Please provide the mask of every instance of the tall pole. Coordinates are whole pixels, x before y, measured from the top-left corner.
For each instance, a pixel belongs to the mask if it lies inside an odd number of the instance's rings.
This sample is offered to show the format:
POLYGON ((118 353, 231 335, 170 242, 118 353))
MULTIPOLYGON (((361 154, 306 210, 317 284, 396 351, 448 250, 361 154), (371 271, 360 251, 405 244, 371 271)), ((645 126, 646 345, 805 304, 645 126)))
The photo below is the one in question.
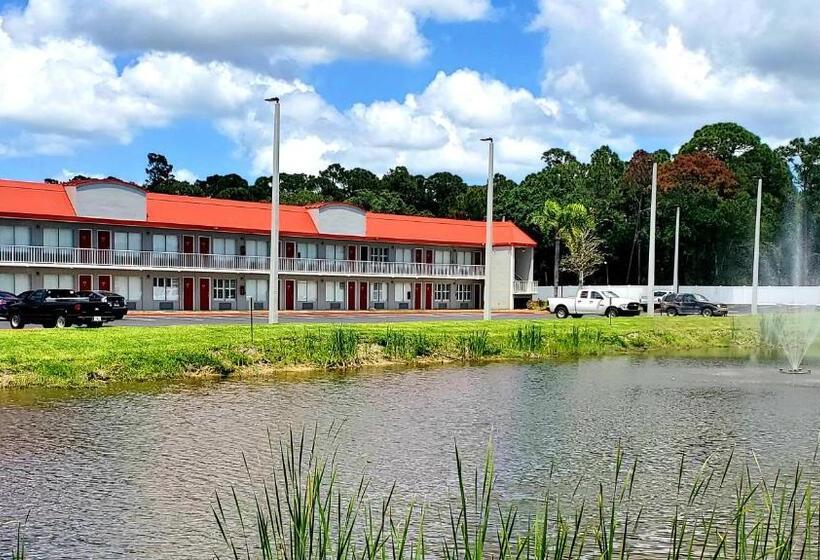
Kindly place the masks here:
POLYGON ((491 268, 493 245, 493 209, 494 153, 494 145, 492 137, 488 137, 481 140, 487 142, 489 150, 488 159, 487 201, 485 252, 484 266, 485 268, 484 291, 484 299, 483 320, 491 320, 491 268))
POLYGON ((674 255, 673 276, 673 290, 675 293, 679 292, 679 251, 680 229, 680 207, 676 207, 675 237, 674 255))
POLYGON ((759 270, 760 250, 761 220, 762 198, 762 179, 759 178, 758 185, 755 226, 755 237, 754 242, 753 265, 752 292, 752 299, 751 312, 753 315, 758 313, 759 270))
POLYGON ((269 307, 268 324, 278 323, 279 317, 278 309, 279 299, 278 272, 279 274, 279 189, 280 185, 279 170, 280 130, 280 101, 278 97, 273 97, 265 100, 274 104, 274 127, 272 161, 271 225, 270 240, 270 269, 268 307, 269 307))
POLYGON ((655 246, 657 199, 657 163, 653 163, 652 176, 651 206, 650 223, 648 273, 647 280, 647 311, 654 314, 654 299, 655 277, 655 246))

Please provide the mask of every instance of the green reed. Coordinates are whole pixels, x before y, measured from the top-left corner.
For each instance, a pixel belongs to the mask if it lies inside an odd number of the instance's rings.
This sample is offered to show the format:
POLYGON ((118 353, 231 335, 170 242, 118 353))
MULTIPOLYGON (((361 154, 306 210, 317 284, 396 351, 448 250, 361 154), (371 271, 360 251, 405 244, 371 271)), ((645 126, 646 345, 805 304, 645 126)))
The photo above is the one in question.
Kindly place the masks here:
MULTIPOLYGON (((316 447, 316 432, 309 436, 304 431, 288 436, 277 444, 269 441, 272 476, 259 483, 248 472, 249 488, 240 493, 232 488, 227 497, 216 494, 213 512, 224 551, 215 558, 300 560, 422 560, 433 557, 448 560, 577 560, 596 557, 601 560, 626 560, 637 553, 635 545, 641 538, 645 510, 662 504, 643 503, 635 494, 640 460, 627 461, 619 445, 614 452, 611 475, 593 486, 596 490, 589 496, 578 483, 570 496, 560 496, 553 488, 552 473, 545 481, 545 493, 537 510, 524 516, 515 505, 501 503, 495 493, 494 449, 490 443, 481 466, 470 473, 457 446, 454 452, 456 481, 455 493, 447 502, 434 540, 427 536, 430 525, 428 509, 404 499, 405 507, 393 506, 397 498, 394 485, 383 499, 375 500, 369 496, 369 480, 364 476, 348 491, 343 491, 338 482, 334 452, 324 459, 316 447)), ((675 492, 660 498, 675 508, 663 537, 654 542, 655 550, 641 553, 673 560, 806 560, 820 557, 820 504, 801 466, 787 476, 779 472, 770 480, 747 464, 735 481, 731 475, 733 454, 721 464, 704 463, 692 474, 687 471, 685 456, 679 459, 675 492), (735 497, 727 504, 718 500, 729 492, 735 497)))

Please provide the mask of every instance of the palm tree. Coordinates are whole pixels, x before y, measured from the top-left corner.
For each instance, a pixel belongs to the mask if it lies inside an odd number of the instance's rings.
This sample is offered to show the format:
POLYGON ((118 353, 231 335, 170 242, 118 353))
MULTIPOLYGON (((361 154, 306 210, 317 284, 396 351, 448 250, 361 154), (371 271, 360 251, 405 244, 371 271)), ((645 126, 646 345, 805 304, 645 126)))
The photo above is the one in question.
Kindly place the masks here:
POLYGON ((546 200, 542 209, 531 217, 531 221, 547 236, 552 235, 554 240, 554 293, 557 293, 559 283, 560 267, 561 239, 571 233, 583 230, 591 230, 594 226, 594 219, 585 206, 579 203, 571 203, 564 206, 554 200, 546 200))

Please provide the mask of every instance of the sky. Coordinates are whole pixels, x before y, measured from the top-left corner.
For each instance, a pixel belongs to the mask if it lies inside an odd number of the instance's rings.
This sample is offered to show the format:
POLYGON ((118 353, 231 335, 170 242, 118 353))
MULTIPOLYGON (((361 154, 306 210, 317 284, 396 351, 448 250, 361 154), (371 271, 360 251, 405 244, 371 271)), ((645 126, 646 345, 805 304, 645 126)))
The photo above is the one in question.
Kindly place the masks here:
POLYGON ((583 160, 604 143, 627 159, 636 148, 675 150, 706 122, 738 121, 774 146, 795 137, 820 135, 820 74, 817 62, 820 45, 820 2, 814 0, 348 0, 27 0, 0 0, 0 177, 34 180, 69 178, 76 174, 119 177, 142 183, 147 152, 165 153, 181 180, 234 171, 250 179, 270 172, 272 112, 264 98, 276 95, 282 99, 282 171, 314 173, 335 162, 380 173, 401 164, 415 173, 452 172, 481 183, 487 170, 485 136, 496 138, 495 170, 517 180, 540 168, 540 153, 555 146, 570 150, 583 160))

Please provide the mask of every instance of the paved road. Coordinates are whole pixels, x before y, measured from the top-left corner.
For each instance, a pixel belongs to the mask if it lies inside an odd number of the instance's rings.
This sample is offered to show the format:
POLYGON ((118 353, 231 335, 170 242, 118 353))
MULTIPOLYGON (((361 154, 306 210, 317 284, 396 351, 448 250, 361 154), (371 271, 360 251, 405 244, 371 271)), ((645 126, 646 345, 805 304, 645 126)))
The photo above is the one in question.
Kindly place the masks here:
MULTIPOLYGON (((285 323, 362 323, 440 321, 453 321, 476 320, 482 317, 481 311, 454 311, 442 312, 430 311, 417 313, 409 312, 346 312, 288 312, 280 314, 280 322, 285 323)), ((248 324, 250 316, 246 313, 229 312, 189 313, 176 313, 138 313, 126 316, 124 320, 111 323, 107 326, 138 326, 142 327, 213 324, 217 325, 248 324)), ((500 319, 554 320, 554 316, 547 313, 519 312, 493 312, 493 318, 500 319)), ((751 311, 748 305, 729 306, 732 315, 747 314, 751 311)), ((255 312, 255 321, 261 324, 266 322, 267 316, 265 312, 255 312)), ((8 321, 0 321, 0 329, 9 329, 8 321)), ((760 309, 764 312, 777 308, 769 307, 760 309)), ((41 328, 33 325, 26 328, 41 328)))

